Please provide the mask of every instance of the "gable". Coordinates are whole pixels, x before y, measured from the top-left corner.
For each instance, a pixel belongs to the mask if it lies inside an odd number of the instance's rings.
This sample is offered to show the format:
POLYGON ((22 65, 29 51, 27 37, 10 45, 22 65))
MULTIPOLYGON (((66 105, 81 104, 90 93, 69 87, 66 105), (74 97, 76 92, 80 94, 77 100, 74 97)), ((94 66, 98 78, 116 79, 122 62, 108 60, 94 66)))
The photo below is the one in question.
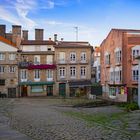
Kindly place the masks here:
POLYGON ((14 47, 11 45, 5 43, 1 41, 0 42, 0 52, 7 52, 5 51, 12 52, 10 51, 14 52, 18 50, 18 49, 14 47))

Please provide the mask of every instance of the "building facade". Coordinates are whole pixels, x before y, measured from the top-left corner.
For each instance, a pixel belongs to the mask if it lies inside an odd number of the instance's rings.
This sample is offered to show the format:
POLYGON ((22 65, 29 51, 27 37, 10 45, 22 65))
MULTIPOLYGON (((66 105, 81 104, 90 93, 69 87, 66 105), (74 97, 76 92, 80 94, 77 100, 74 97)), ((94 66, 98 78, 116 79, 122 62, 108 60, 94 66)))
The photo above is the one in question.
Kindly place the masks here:
POLYGON ((127 101, 132 95, 135 96, 138 92, 138 62, 135 58, 140 52, 140 30, 136 30, 116 29, 112 29, 104 41, 102 42, 101 47, 101 83, 103 87, 104 96, 111 97, 109 98, 114 99, 118 101, 127 101))
POLYGON ((57 42, 55 46, 55 57, 57 68, 56 87, 57 94, 61 96, 78 96, 78 94, 83 95, 89 94, 90 93, 91 83, 91 62, 92 46, 87 42, 73 42, 59 41, 61 42, 57 42))
POLYGON ((56 68, 56 67, 54 59, 55 52, 54 47, 55 42, 50 39, 48 40, 44 40, 43 37, 43 29, 35 29, 35 40, 28 40, 28 31, 23 31, 23 36, 24 40, 21 43, 21 60, 19 63, 20 81, 19 86, 20 84, 20 94, 22 97, 29 96, 54 96, 56 92, 55 91, 56 68))
POLYGON ((1 36, 0 37, 0 92, 4 94, 6 95, 4 96, 10 97, 14 97, 18 96, 18 73, 17 60, 18 54, 17 56, 17 51, 16 44, 13 43, 1 36))

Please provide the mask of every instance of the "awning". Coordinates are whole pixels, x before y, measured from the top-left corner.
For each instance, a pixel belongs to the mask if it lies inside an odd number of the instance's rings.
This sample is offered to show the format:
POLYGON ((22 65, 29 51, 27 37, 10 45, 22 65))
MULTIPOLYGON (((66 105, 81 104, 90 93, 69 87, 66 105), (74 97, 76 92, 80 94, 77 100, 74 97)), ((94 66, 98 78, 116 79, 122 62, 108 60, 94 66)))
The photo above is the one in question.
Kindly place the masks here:
POLYGON ((52 82, 20 82, 19 85, 28 85, 32 86, 37 85, 50 85, 54 84, 53 80, 52 82))
POLYGON ((83 81, 69 81, 69 86, 72 87, 84 87, 91 86, 91 81, 90 80, 87 80, 83 81))

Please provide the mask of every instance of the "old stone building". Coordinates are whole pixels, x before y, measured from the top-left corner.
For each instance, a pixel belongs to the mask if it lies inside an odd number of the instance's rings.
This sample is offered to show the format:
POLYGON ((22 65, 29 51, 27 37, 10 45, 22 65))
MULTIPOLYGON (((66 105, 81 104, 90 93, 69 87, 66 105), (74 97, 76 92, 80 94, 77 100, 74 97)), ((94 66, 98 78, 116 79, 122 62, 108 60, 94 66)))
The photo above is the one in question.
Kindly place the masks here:
POLYGON ((48 40, 44 40, 43 33, 43 29, 35 29, 35 40, 28 40, 28 31, 23 30, 23 39, 21 43, 21 61, 19 62, 20 80, 20 84, 19 82, 20 88, 20 93, 22 97, 29 96, 51 96, 55 95, 55 87, 56 71, 56 67, 54 59, 55 51, 53 45, 54 47, 55 42, 50 39, 48 40))
POLYGON ((116 100, 121 101, 127 101, 132 94, 137 94, 138 84, 138 63, 135 57, 140 54, 140 30, 136 30, 118 29, 112 29, 106 38, 101 44, 101 83, 103 87, 103 89, 104 95, 116 100))
POLYGON ((6 96, 9 97, 14 97, 18 96, 18 75, 17 58, 17 51, 16 44, 13 43, 2 36, 0 36, 0 92, 6 96))
POLYGON ((87 42, 74 42, 60 41, 56 43, 55 48, 55 57, 57 68, 56 88, 57 94, 63 96, 74 96, 77 94, 85 95, 89 93, 90 93, 91 83, 91 62, 92 46, 87 42))

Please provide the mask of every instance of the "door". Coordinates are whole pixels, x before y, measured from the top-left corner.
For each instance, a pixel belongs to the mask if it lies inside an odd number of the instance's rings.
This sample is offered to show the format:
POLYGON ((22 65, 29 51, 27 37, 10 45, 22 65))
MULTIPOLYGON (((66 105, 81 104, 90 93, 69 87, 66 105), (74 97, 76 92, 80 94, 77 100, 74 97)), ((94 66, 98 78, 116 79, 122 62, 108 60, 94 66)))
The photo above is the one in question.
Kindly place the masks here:
POLYGON ((47 86, 47 96, 53 96, 53 86, 47 86))
POLYGON ((59 86, 59 95, 64 97, 65 95, 66 97, 66 84, 64 83, 60 83, 59 86))
POLYGON ((26 97, 27 95, 27 86, 22 86, 21 89, 21 95, 22 97, 26 97))
POLYGON ((16 96, 16 88, 8 88, 8 97, 11 98, 15 98, 16 96))

